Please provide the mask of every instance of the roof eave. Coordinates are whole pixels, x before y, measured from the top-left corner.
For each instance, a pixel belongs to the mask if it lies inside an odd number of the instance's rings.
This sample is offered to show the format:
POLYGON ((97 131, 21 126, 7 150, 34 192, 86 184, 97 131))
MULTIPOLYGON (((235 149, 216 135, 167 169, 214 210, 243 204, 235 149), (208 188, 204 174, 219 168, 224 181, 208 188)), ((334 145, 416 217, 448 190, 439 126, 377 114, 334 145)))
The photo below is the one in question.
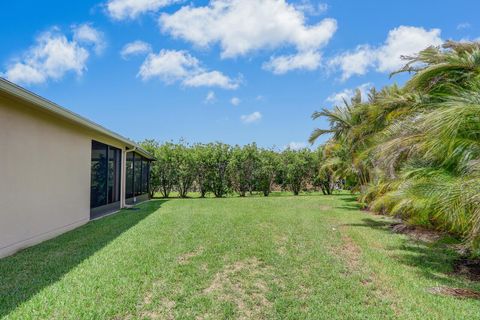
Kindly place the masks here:
POLYGON ((136 151, 145 157, 155 161, 155 158, 148 152, 140 147, 137 143, 114 132, 94 122, 67 109, 44 98, 9 81, 0 77, 0 90, 8 93, 18 98, 38 107, 55 114, 63 118, 67 119, 85 127, 120 141, 130 148, 136 148, 136 151))

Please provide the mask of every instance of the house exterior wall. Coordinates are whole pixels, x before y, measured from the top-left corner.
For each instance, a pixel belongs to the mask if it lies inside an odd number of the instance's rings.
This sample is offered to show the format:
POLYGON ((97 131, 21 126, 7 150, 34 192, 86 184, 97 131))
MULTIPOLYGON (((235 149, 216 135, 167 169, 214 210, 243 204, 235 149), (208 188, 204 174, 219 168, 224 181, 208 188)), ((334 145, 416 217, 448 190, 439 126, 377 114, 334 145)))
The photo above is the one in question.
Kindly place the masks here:
MULTIPOLYGON (((75 228, 89 221, 90 215, 91 144, 92 139, 120 148, 125 153, 125 146, 116 140, 76 125, 47 112, 38 110, 19 100, 14 100, 7 96, 0 95, 0 258, 14 252, 75 228)), ((124 174, 122 174, 122 196, 124 193, 124 174)))

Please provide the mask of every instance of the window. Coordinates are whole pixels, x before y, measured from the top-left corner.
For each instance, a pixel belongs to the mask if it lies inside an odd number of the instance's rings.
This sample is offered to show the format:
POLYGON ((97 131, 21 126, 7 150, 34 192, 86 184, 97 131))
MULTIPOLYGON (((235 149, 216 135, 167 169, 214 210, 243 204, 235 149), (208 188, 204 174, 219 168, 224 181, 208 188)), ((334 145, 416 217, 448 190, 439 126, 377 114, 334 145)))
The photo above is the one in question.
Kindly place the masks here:
POLYGON ((150 164, 148 160, 144 159, 142 161, 142 193, 148 193, 149 191, 149 166, 150 164))
POLYGON ((108 152, 109 152, 108 167, 108 203, 112 203, 120 201, 120 186, 121 164, 121 150, 113 147, 109 147, 108 152))
POLYGON ((137 196, 142 194, 142 158, 139 154, 135 154, 134 159, 134 177, 135 195, 137 196))
POLYGON ((149 187, 150 161, 138 154, 133 152, 128 152, 126 161, 127 166, 126 171, 126 197, 127 199, 144 194, 147 194, 149 191, 149 187))
POLYGON ((91 166, 91 208, 94 208, 106 204, 107 198, 107 193, 106 195, 107 187, 107 146, 103 144, 93 141, 92 143, 91 166))
POLYGON ((121 150, 96 141, 92 141, 91 166, 91 208, 94 208, 120 201, 120 190, 121 168, 121 150))
POLYGON ((128 152, 126 156, 126 198, 133 198, 134 194, 134 186, 133 182, 134 176, 134 155, 132 152, 128 152))

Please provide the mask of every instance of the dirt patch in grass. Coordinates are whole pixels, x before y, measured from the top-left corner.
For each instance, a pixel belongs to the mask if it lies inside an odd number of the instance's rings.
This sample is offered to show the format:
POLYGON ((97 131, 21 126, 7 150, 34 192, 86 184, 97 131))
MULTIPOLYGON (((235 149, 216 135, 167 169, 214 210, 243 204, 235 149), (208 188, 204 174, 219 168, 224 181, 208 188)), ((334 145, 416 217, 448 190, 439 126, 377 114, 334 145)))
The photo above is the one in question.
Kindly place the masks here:
POLYGON ((138 314, 140 318, 153 319, 171 320, 175 319, 173 312, 176 304, 175 301, 169 299, 165 297, 160 298, 159 301, 155 301, 152 294, 150 292, 145 295, 143 302, 139 308, 140 310, 138 314))
POLYGON ((151 292, 147 292, 144 297, 143 301, 143 305, 147 305, 152 303, 153 294, 151 292))
POLYGON ((384 301, 388 301, 390 308, 397 317, 403 314, 398 304, 399 298, 392 287, 388 278, 384 274, 373 271, 370 271, 368 266, 362 264, 362 249, 347 233, 347 226, 341 225, 338 229, 341 235, 342 245, 338 253, 345 262, 347 269, 347 275, 356 274, 364 275, 359 280, 361 285, 367 288, 371 294, 366 296, 365 305, 375 304, 377 300, 384 301))
POLYGON ((125 316, 117 316, 112 319, 119 320, 144 319, 151 319, 174 320, 175 318, 173 311, 176 305, 175 301, 171 300, 167 298, 163 297, 157 302, 153 296, 152 292, 147 292, 144 297, 141 303, 137 304, 137 309, 136 316, 129 314, 125 316))
POLYGON ((341 226, 339 229, 341 235, 342 245, 340 249, 340 253, 343 260, 345 260, 349 272, 354 272, 359 270, 361 253, 361 249, 360 248, 346 232, 345 227, 341 226))
POLYGON ((275 242, 277 246, 277 252, 280 256, 284 256, 285 255, 287 251, 286 246, 287 240, 288 242, 288 237, 285 235, 281 235, 283 236, 278 237, 275 242))
MULTIPOLYGON (((271 273, 271 269, 255 258, 251 258, 245 260, 239 261, 227 266, 216 274, 212 282, 202 293, 215 296, 215 298, 225 302, 230 302, 236 306, 236 319, 260 319, 265 317, 266 313, 271 308, 272 304, 266 296, 269 291, 269 286, 263 278, 271 273)), ((209 316, 205 315, 199 318, 204 318, 209 316)))
POLYGON ((455 261, 453 266, 454 272, 454 274, 463 276, 473 281, 480 281, 480 259, 474 259, 462 258, 455 261))
POLYGON ((177 258, 177 262, 182 265, 188 264, 192 258, 193 258, 202 254, 204 250, 205 249, 201 246, 191 252, 186 253, 181 255, 177 258))
POLYGON ((173 311, 175 307, 176 303, 168 298, 164 296, 158 296, 158 293, 164 292, 166 284, 162 281, 157 280, 153 284, 153 288, 145 293, 143 297, 138 303, 136 307, 137 310, 134 317, 131 313, 126 316, 114 318, 119 320, 142 319, 154 319, 171 320, 175 319, 173 311))
POLYGON ((428 291, 434 294, 448 296, 457 297, 455 298, 471 299, 480 300, 480 292, 474 290, 462 288, 456 288, 446 287, 440 286, 442 287, 434 287, 429 289, 428 291))
POLYGON ((398 233, 405 234, 414 239, 420 241, 431 243, 435 242, 439 240, 445 236, 445 234, 439 231, 431 230, 416 226, 411 226, 407 225, 402 222, 398 222, 400 223, 395 223, 391 224, 390 228, 394 233, 398 233))

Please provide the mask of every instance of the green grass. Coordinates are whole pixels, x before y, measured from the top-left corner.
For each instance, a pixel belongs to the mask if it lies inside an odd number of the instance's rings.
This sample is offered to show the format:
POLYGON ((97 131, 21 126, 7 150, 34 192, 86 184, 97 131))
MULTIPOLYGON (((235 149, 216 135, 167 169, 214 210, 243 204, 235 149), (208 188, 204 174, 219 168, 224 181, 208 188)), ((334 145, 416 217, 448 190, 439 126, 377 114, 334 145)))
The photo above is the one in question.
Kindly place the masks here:
POLYGON ((480 285, 449 275, 456 254, 443 246, 415 242, 402 235, 394 235, 388 230, 389 219, 370 215, 358 209, 353 197, 347 195, 311 196, 249 197, 245 198, 152 200, 139 206, 140 210, 128 210, 90 223, 78 229, 0 261, 0 318, 21 319, 288 319, 480 319, 480 301, 432 295, 428 289, 440 285, 480 290, 480 285))

